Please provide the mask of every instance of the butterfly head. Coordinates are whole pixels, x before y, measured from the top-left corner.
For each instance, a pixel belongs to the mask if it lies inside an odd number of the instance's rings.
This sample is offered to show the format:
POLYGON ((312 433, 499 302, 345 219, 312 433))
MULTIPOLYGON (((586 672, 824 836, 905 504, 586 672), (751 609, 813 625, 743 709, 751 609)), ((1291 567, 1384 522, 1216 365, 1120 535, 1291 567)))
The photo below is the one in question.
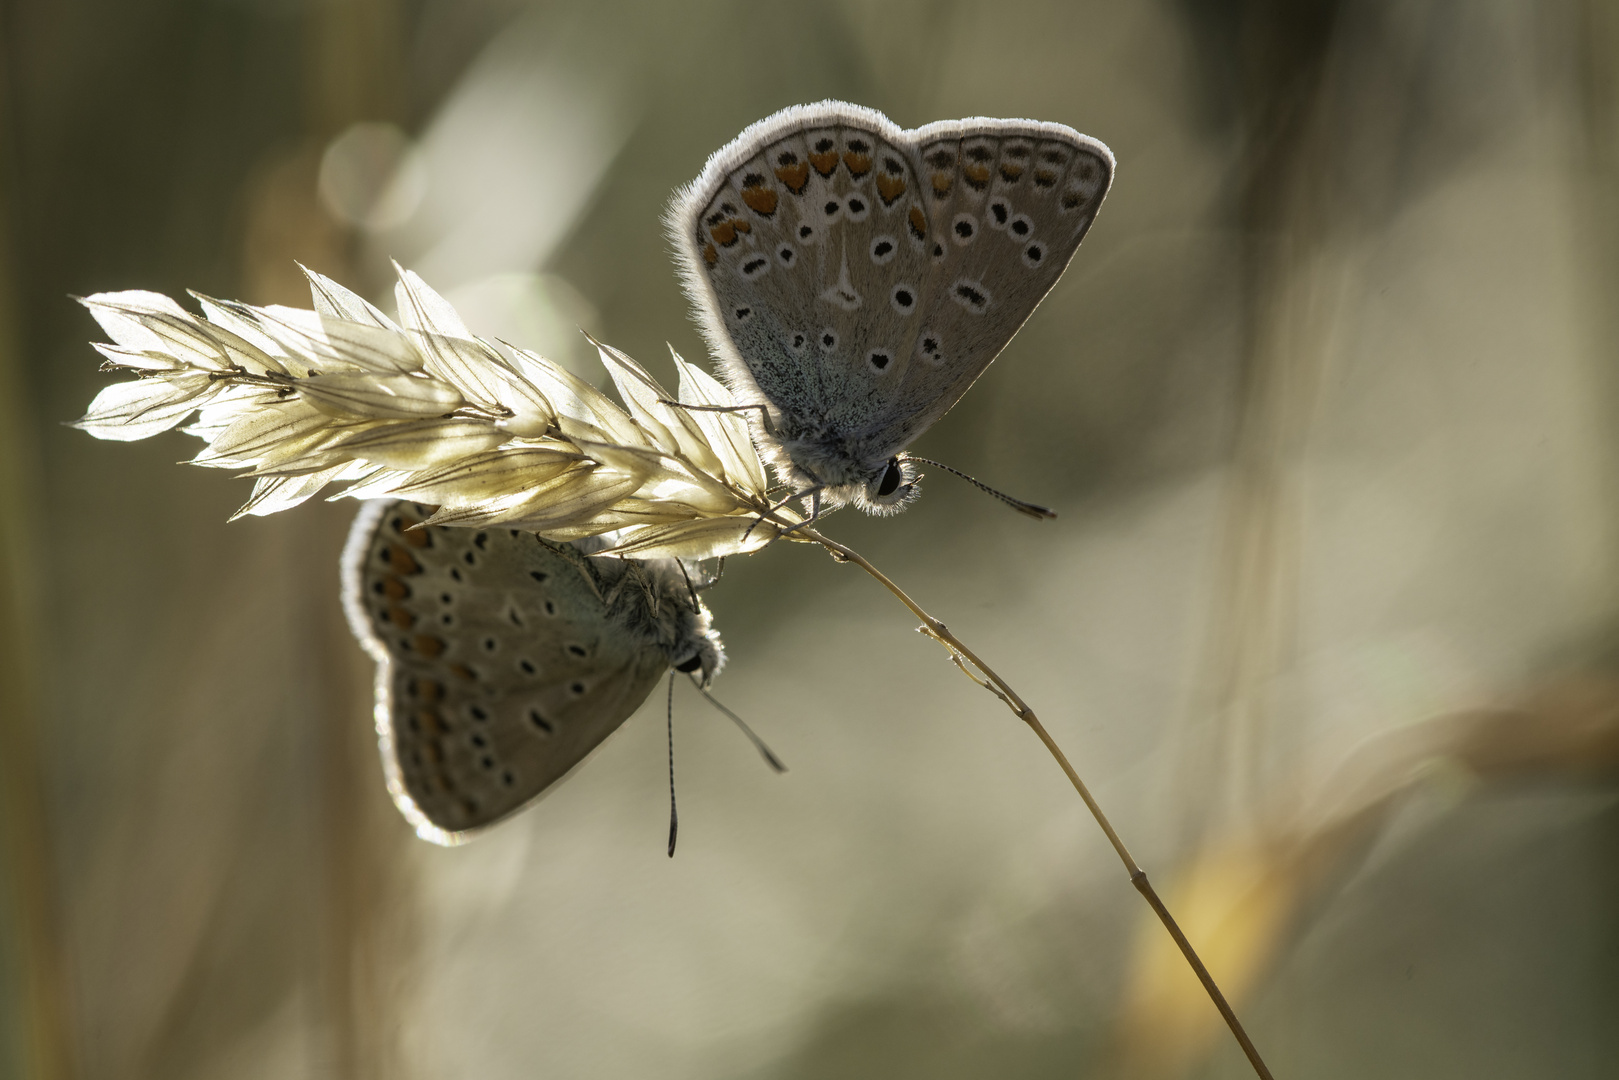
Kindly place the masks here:
POLYGON ((676 671, 693 675, 702 686, 707 687, 725 662, 725 654, 718 632, 707 626, 705 621, 700 633, 691 634, 681 642, 671 656, 671 664, 676 671))
POLYGON ((920 495, 919 483, 921 475, 914 462, 902 455, 896 455, 883 462, 857 491, 854 501, 859 508, 870 514, 885 516, 896 514, 905 508, 920 495))

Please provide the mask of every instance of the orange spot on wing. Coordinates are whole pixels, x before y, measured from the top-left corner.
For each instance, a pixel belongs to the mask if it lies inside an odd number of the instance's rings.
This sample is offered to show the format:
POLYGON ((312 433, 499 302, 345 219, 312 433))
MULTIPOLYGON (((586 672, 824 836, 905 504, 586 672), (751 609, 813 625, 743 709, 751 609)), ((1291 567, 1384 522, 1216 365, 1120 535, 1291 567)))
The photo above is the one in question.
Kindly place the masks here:
POLYGON ((1053 170, 1045 168, 1037 168, 1035 173, 1034 180, 1035 185, 1039 187, 1048 188, 1055 185, 1057 178, 1057 172, 1053 170))
POLYGON ((801 161, 775 169, 775 176, 795 195, 802 194, 809 177, 809 165, 801 161))
POLYGON ((939 172, 932 175, 931 184, 935 197, 941 199, 949 195, 953 184, 953 175, 943 172, 939 172))
POLYGON ((435 658, 443 653, 446 647, 445 642, 441 639, 428 635, 418 635, 412 641, 413 648, 422 655, 429 658, 435 658))
POLYGON ((406 544, 419 549, 429 546, 431 542, 431 537, 425 528, 408 528, 412 523, 406 522, 407 528, 401 534, 401 538, 406 544))
POLYGON ((448 669, 452 675, 464 680, 471 681, 477 678, 476 673, 470 668, 463 664, 457 663, 450 665, 448 669))
POLYGON ((908 222, 912 235, 919 240, 924 239, 927 232, 927 220, 920 206, 913 205, 908 216, 908 222))
POLYGON ((716 264, 718 260, 718 253, 716 248, 713 243, 709 243, 704 246, 703 252, 704 258, 707 264, 711 266, 716 264))
POLYGON ((1009 162, 1003 162, 1000 167, 999 171, 1002 178, 1009 183, 1016 183, 1022 175, 1024 171, 1024 167, 1020 165, 1009 162))
POLYGON ((822 153, 810 153, 809 162, 822 177, 830 176, 837 166, 840 156, 833 150, 822 153))
POLYGON ((743 202, 752 210, 766 217, 772 216, 778 205, 778 196, 776 191, 761 186, 744 188, 741 194, 743 202))
POLYGON ((906 190, 906 181, 904 177, 885 174, 880 174, 876 179, 876 186, 880 197, 885 206, 892 205, 906 190))
POLYGON ((408 598, 411 594, 409 587, 398 578, 389 576, 383 580, 383 591, 385 596, 392 600, 402 600, 408 598))
POLYGON ((843 160, 852 176, 857 177, 862 177, 871 170, 872 161, 869 154, 850 152, 844 152, 843 160))
POLYGON ((968 183, 976 190, 983 190, 988 183, 991 175, 990 169, 987 165, 980 163, 967 164, 963 169, 963 174, 968 183))
POLYGON ((400 629, 410 629, 414 624, 417 617, 402 606, 395 605, 388 612, 389 619, 400 629))
POLYGON ((710 233, 714 240, 724 247, 730 247, 738 241, 737 231, 733 222, 728 220, 711 229, 710 233))
POLYGON ((391 547, 388 552, 388 561, 390 566, 397 574, 406 575, 412 575, 420 572, 421 568, 409 553, 398 547, 391 547))

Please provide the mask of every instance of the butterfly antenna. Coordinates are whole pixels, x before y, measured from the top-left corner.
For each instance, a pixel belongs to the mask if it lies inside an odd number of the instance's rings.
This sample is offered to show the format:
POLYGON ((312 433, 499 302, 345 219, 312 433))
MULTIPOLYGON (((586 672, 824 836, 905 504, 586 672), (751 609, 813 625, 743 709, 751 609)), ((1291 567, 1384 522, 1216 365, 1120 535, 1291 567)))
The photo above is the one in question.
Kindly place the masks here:
POLYGON ((668 857, 673 858, 676 846, 678 827, 678 815, 676 806, 673 751, 673 711, 674 673, 671 672, 669 681, 667 714, 668 753, 671 807, 668 846, 668 857))
MULTIPOLYGON (((675 559, 676 562, 681 572, 691 598, 694 610, 700 611, 702 606, 698 598, 697 593, 684 566, 683 560, 675 559)), ((672 693, 672 681, 671 683, 671 695, 672 693)))
POLYGON ((941 469, 962 479, 1021 513, 1036 519, 1054 519, 1058 516, 1056 512, 1047 507, 1014 498, 992 487, 961 471, 933 460, 913 455, 905 455, 908 459, 928 466, 941 469))
POLYGON ((714 707, 732 720, 759 751, 769 766, 778 773, 784 773, 788 771, 785 765, 759 736, 736 714, 715 699, 693 676, 692 681, 704 698, 714 707))

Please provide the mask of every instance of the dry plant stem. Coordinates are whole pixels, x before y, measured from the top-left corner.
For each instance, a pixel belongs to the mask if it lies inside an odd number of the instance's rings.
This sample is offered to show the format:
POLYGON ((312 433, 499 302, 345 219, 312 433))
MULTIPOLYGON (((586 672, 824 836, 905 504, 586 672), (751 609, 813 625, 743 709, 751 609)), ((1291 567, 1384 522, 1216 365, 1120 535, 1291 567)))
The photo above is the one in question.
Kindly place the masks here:
POLYGON ((796 536, 820 544, 838 560, 857 564, 898 598, 922 622, 921 631, 944 646, 961 672, 1002 700, 1015 715, 1030 727, 1064 771, 1125 866, 1132 884, 1144 897, 1180 949, 1260 1078, 1273 1080, 1272 1075, 1221 990, 1096 801, 1091 792, 1029 706, 1005 681, 948 630, 944 624, 927 613, 890 579, 858 553, 808 527, 796 529, 796 536))

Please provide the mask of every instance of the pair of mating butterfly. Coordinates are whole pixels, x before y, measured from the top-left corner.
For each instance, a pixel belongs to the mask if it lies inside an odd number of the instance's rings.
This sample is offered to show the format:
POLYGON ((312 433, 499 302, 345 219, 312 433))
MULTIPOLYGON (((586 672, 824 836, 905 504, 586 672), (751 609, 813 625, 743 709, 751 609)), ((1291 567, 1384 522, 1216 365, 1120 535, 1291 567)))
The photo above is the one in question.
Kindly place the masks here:
MULTIPOLYGON (((836 102, 787 109, 750 127, 711 158, 696 181, 676 196, 669 217, 688 293, 735 398, 756 411, 755 439, 779 477, 812 511, 852 502, 871 513, 894 513, 916 496, 917 468, 903 450, 961 397, 1055 284, 1094 218, 1111 180, 1114 160, 1105 145, 1058 124, 976 118, 903 131, 876 111, 836 102)), ((355 524, 345 556, 345 600, 353 630, 378 664, 375 717, 391 794, 422 837, 452 844, 522 808, 575 766, 638 707, 670 666, 706 686, 724 661, 720 641, 685 569, 673 560, 642 562, 590 557, 591 543, 559 544, 520 531, 417 527, 431 509, 393 501, 368 505, 355 524)))

